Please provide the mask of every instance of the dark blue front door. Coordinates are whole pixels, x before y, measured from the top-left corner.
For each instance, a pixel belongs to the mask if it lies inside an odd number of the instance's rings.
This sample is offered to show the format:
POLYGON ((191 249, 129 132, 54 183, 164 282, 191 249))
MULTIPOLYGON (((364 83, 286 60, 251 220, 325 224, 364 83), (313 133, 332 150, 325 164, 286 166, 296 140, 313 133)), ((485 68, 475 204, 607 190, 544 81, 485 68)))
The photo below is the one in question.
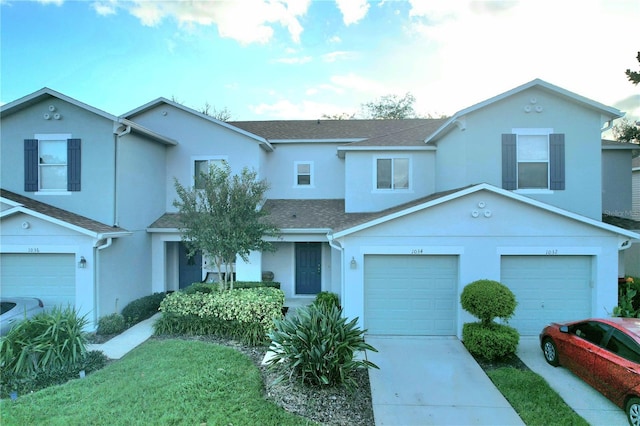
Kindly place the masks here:
POLYGON ((296 294, 318 294, 321 290, 321 243, 296 243, 295 247, 296 269, 296 294))
POLYGON ((187 287, 195 282, 202 282, 202 256, 199 250, 192 258, 188 258, 187 254, 187 250, 183 242, 179 242, 179 287, 181 289, 187 287))

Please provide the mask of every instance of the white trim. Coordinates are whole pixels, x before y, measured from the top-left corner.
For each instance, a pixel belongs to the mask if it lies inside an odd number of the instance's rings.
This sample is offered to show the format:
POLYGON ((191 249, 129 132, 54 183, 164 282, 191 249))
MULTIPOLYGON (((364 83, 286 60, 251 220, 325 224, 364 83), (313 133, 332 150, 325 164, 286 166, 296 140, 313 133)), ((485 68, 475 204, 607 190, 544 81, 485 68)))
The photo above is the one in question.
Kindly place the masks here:
POLYGON ((399 246, 360 246, 360 253, 362 256, 367 255, 405 255, 410 256, 433 255, 461 255, 465 253, 465 246, 432 246, 410 245, 401 245, 399 246))
POLYGON ((384 194, 395 193, 407 193, 413 192, 412 176, 413 166, 413 157, 410 155, 405 155, 398 154, 394 155, 376 155, 372 157, 373 165, 372 169, 373 177, 372 193, 384 194), (394 180, 394 171, 395 167, 394 164, 396 159, 404 159, 408 160, 407 179, 407 188, 393 188, 394 180), (391 160, 391 188, 378 188, 378 160, 391 160))
POLYGON ((294 178, 293 187, 301 189, 311 188, 315 188, 314 167, 314 161, 305 160, 303 161, 294 161, 294 178), (310 180, 309 184, 298 184, 298 177, 301 175, 306 175, 298 172, 298 165, 309 165, 309 174, 310 180))
POLYGON ((575 246, 569 246, 565 247, 552 244, 551 245, 542 247, 538 246, 534 246, 504 247, 500 246, 496 247, 496 254, 499 256, 547 256, 551 257, 564 256, 597 256, 602 254, 602 247, 590 246, 583 247, 575 246))
POLYGON ((536 200, 532 198, 517 194, 512 191, 508 191, 489 184, 484 183, 467 188, 458 191, 441 197, 370 221, 335 233, 328 236, 332 239, 337 239, 353 233, 361 231, 385 222, 411 214, 456 199, 484 190, 498 194, 510 199, 571 219, 596 227, 620 236, 624 236, 636 240, 640 240, 640 234, 598 221, 536 200))
POLYGON ((195 177, 196 179, 195 162, 198 161, 207 161, 210 168, 211 164, 211 161, 215 161, 226 162, 228 165, 228 155, 197 155, 195 156, 191 156, 191 160, 190 164, 191 170, 191 186, 195 189, 195 177))
POLYGON ((74 245, 54 245, 42 244, 20 245, 0 245, 0 253, 36 254, 76 254, 80 252, 80 246, 74 245))
POLYGON ((307 143, 353 143, 362 141, 367 139, 365 138, 333 138, 329 139, 269 139, 269 142, 273 144, 284 144, 307 143))

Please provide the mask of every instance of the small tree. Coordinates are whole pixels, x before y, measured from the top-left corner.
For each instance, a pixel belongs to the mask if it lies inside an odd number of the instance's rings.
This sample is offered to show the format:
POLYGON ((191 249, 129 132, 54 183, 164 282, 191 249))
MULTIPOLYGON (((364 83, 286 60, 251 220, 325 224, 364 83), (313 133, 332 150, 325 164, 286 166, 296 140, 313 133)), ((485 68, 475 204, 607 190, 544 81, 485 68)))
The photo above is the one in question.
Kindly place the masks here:
POLYGON ((199 250, 216 265, 222 289, 233 288, 233 265, 237 255, 246 262, 251 251, 273 251, 271 244, 262 238, 267 235, 275 235, 278 229, 266 220, 267 212, 259 208, 269 184, 264 180, 257 180, 257 172, 244 168, 240 175, 231 175, 231 169, 225 161, 222 166, 211 165, 207 173, 202 173, 197 178, 199 188, 186 188, 175 179, 175 186, 179 198, 172 203, 178 208, 181 225, 182 238, 187 247, 188 255, 192 256, 199 250), (222 278, 223 266, 226 273, 222 278))
MULTIPOLYGON (((627 69, 625 72, 629 81, 636 85, 640 83, 640 72, 632 71, 630 70, 632 69, 627 69)), ((640 52, 638 52, 636 58, 640 64, 640 52)))
POLYGON ((411 93, 407 93, 401 98, 396 95, 386 95, 375 101, 362 104, 363 114, 366 118, 379 119, 396 119, 417 118, 413 105, 415 102, 415 98, 411 93))
POLYGON ((507 320, 513 316, 517 303, 514 295, 510 289, 497 281, 484 279, 472 282, 465 287, 461 295, 461 304, 464 309, 479 319, 485 325, 489 325, 495 317, 507 320))

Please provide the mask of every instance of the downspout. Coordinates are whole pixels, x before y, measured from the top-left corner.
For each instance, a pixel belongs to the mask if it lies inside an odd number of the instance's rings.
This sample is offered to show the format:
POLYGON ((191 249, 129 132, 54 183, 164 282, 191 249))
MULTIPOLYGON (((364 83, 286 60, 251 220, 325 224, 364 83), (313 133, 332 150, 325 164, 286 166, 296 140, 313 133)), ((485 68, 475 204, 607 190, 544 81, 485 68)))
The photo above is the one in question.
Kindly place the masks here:
POLYGON ((98 240, 97 244, 99 245, 94 246, 94 260, 95 264, 94 271, 94 323, 97 327, 98 320, 100 317, 99 306, 100 306, 99 302, 100 294, 99 290, 100 270, 100 251, 107 248, 111 246, 114 238, 108 237, 110 238, 102 239, 98 240), (101 241, 105 241, 105 243, 99 244, 101 241))
POLYGON ((605 123, 606 125, 607 126, 601 129, 601 133, 603 133, 609 130, 613 127, 613 119, 610 120, 609 120, 605 123))

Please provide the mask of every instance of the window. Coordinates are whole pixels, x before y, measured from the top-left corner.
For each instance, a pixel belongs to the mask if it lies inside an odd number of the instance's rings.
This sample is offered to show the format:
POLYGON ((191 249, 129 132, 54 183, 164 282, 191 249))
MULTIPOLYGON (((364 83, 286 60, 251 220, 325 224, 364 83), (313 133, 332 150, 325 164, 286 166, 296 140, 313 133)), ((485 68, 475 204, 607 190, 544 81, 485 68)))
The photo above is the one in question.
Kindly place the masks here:
POLYGON ((38 191, 45 192, 80 191, 81 187, 81 139, 71 139, 71 135, 63 134, 38 134, 35 139, 28 139, 24 141, 25 165, 25 191, 34 192, 38 191))
POLYGON ((222 168, 227 159, 220 157, 202 157, 200 158, 195 158, 193 162, 193 166, 194 186, 195 189, 204 189, 204 182, 201 174, 208 174, 211 166, 215 165, 222 168))
POLYGON ((511 190, 564 190, 565 188, 564 134, 554 134, 552 129, 514 129, 514 134, 502 134, 502 172, 503 188, 511 190))
POLYGON ((378 158, 376 161, 376 189, 409 189, 409 158, 378 158))
POLYGON ((295 162, 294 166, 295 168, 295 179, 294 186, 304 186, 308 187, 313 186, 313 162, 295 162))
POLYGON ((602 323, 594 321, 590 321, 572 325, 569 329, 569 332, 596 345, 600 345, 603 339, 611 328, 609 325, 602 323))
POLYGON ((607 344, 606 349, 616 354, 621 357, 636 363, 640 363, 640 349, 634 340, 625 334, 618 330, 614 329, 613 333, 610 338, 607 344))

